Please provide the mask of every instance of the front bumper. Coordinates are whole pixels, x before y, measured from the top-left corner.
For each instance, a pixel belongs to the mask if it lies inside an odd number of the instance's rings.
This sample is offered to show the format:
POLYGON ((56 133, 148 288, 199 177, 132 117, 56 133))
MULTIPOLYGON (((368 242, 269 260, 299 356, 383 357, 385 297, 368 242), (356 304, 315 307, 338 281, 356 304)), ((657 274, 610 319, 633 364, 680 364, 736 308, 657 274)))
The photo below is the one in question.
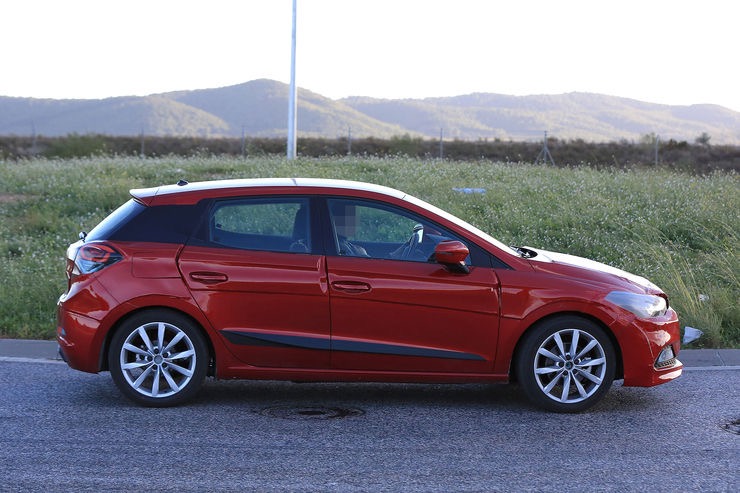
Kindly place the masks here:
POLYGON ((682 373, 683 365, 678 358, 680 347, 680 327, 677 316, 674 310, 668 309, 665 315, 649 319, 642 319, 634 318, 626 323, 624 329, 620 331, 619 340, 622 352, 624 373, 624 385, 646 387, 662 384, 679 377, 682 373), (659 361, 661 354, 669 349, 673 352, 672 357, 659 361))

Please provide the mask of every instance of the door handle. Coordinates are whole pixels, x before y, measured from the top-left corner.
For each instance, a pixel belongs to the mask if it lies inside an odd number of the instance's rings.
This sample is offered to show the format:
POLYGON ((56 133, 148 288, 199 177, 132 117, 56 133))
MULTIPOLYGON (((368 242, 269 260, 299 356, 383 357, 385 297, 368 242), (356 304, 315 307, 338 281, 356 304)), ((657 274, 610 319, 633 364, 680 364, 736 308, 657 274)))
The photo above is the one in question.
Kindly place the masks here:
POLYGON ((215 272, 193 272, 188 275, 193 281, 205 284, 216 284, 228 281, 228 277, 226 274, 215 272))
POLYGON ((336 281, 331 283, 331 286, 336 290, 354 294, 359 293, 368 292, 371 290, 371 286, 367 283, 358 281, 336 281))

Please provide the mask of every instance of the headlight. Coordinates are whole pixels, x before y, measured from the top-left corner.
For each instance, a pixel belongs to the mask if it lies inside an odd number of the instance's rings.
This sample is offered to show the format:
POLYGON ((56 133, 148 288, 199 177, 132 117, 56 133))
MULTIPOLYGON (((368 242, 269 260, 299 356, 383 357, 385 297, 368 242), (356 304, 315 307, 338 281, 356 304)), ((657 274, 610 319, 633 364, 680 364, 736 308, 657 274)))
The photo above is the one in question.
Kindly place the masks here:
POLYGON ((667 303, 665 299, 659 296, 618 291, 613 291, 606 296, 606 300, 628 311, 641 318, 648 318, 660 316, 666 313, 667 307, 667 303))

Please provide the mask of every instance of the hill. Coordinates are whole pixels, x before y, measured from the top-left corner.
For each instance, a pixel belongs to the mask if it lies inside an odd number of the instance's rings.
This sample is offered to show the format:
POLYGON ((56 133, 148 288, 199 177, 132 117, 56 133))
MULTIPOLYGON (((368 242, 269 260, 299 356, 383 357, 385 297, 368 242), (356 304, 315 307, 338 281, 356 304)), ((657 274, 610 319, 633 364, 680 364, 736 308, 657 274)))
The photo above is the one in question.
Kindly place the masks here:
MULTIPOLYGON (((670 106, 599 94, 575 93, 556 95, 513 96, 486 93, 440 98, 390 100, 359 97, 334 100, 301 88, 298 94, 298 130, 300 136, 336 138, 350 133, 354 136, 385 138, 407 134, 416 137, 438 138, 441 130, 446 139, 476 140, 481 139, 538 140, 545 130, 558 139, 580 139, 597 142, 636 140, 647 134, 658 134, 662 140, 692 141, 703 133, 709 134, 712 143, 740 144, 740 113, 715 105, 670 106)), ((0 97, 0 135, 38 135, 55 136, 76 133, 99 133, 113 135, 156 135, 214 137, 237 137, 243 134, 256 137, 277 137, 286 135, 288 86, 276 81, 262 79, 222 88, 179 91, 139 97, 120 97, 95 100, 62 100, 0 97)))

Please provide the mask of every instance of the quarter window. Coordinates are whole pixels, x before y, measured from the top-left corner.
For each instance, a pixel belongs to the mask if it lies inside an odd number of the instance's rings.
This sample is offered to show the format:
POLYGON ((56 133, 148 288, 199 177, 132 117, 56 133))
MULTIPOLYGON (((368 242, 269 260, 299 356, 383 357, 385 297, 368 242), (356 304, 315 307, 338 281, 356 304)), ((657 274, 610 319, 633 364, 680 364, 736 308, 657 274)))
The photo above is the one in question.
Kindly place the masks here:
POLYGON ((311 252, 310 235, 310 217, 308 200, 304 198, 287 198, 283 199, 249 199, 218 202, 211 215, 210 226, 210 241, 224 246, 236 248, 282 252, 307 253, 311 252))

